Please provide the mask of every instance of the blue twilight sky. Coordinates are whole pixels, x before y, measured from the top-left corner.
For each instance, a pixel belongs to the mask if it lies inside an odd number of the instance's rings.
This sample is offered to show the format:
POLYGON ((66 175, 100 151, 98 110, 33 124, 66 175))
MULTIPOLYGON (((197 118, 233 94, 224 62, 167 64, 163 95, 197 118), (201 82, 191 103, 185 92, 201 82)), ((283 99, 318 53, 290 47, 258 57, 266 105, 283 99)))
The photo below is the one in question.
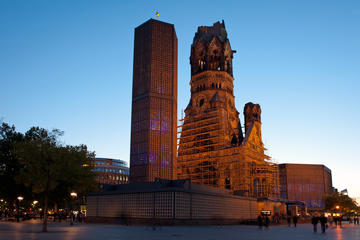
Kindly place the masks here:
POLYGON ((174 24, 178 38, 178 118, 190 99, 190 68, 189 63, 190 45, 198 26, 209 25, 224 19, 230 41, 233 49, 237 50, 233 61, 236 104, 243 124, 242 114, 244 103, 251 101, 262 106, 263 138, 269 154, 278 162, 326 164, 332 171, 334 186, 340 189, 348 188, 350 196, 360 196, 360 161, 359 157, 360 115, 359 103, 360 71, 360 1, 266 0, 242 1, 176 1, 64 0, 22 0, 0 0, 0 119, 16 126, 19 131, 25 131, 35 125, 50 129, 58 128, 66 132, 62 140, 68 144, 85 144, 100 157, 119 158, 128 161, 129 156, 133 48, 134 28, 153 17, 158 9, 161 20, 174 24))

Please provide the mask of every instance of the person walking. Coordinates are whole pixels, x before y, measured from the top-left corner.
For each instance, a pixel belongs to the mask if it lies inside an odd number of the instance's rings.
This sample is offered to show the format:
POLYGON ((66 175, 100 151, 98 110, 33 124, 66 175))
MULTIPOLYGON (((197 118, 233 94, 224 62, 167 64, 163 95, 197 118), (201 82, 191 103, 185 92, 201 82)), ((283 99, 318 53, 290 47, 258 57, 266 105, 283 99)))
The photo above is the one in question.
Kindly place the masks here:
POLYGON ((315 234, 317 231, 317 225, 319 220, 317 216, 315 214, 312 218, 312 221, 311 221, 313 225, 313 230, 315 234))
POLYGON ((259 229, 262 229, 263 223, 263 219, 262 215, 259 215, 257 219, 257 224, 258 222, 259 229))
POLYGON ((267 214, 265 217, 265 227, 268 228, 270 223, 270 220, 267 214))
POLYGON ((288 226, 291 227, 291 217, 289 214, 287 217, 288 226))
POLYGON ((297 226, 298 218, 296 215, 293 217, 293 221, 295 228, 297 226))
POLYGON ((341 229, 342 225, 343 217, 342 214, 338 219, 338 221, 341 229))
POLYGON ((320 217, 320 221, 322 232, 323 233, 325 233, 326 229, 327 219, 324 214, 320 217))
POLYGON ((333 218, 336 228, 338 224, 338 218, 339 217, 335 216, 333 218))

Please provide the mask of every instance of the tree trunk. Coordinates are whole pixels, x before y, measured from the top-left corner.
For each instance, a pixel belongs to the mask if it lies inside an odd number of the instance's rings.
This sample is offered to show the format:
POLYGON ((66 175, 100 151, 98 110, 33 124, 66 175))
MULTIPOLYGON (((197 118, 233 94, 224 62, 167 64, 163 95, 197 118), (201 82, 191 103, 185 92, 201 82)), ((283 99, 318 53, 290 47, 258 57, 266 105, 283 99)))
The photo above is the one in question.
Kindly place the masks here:
POLYGON ((47 194, 45 194, 44 199, 44 216, 42 228, 42 232, 47 232, 47 226, 48 210, 48 198, 47 194))

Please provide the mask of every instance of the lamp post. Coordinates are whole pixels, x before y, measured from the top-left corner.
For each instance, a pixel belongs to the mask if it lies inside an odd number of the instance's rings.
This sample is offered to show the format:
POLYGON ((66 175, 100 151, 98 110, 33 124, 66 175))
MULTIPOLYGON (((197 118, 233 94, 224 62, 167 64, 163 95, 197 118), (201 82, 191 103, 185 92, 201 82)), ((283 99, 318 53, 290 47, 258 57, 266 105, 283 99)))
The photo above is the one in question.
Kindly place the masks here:
POLYGON ((24 198, 22 196, 18 196, 17 199, 17 222, 19 222, 20 214, 20 203, 24 198))
POLYGON ((34 215, 34 217, 37 213, 38 212, 36 208, 37 208, 38 201, 36 200, 35 199, 32 203, 32 204, 34 215))
POLYGON ((71 198, 71 202, 70 215, 70 219, 71 217, 70 221, 70 225, 73 225, 74 219, 72 210, 73 206, 73 202, 76 197, 77 197, 77 193, 73 191, 73 192, 70 193, 71 198))

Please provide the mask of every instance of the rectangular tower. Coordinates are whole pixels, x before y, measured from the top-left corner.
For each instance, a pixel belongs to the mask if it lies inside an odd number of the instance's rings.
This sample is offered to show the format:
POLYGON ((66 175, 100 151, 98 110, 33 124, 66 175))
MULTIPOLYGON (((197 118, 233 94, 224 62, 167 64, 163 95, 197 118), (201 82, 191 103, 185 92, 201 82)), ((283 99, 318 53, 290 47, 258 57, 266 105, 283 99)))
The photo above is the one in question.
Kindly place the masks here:
POLYGON ((286 163, 284 164, 279 164, 280 182, 281 189, 280 187, 281 198, 286 199, 290 201, 301 201, 305 203, 307 207, 325 207, 325 198, 327 194, 331 194, 333 189, 332 184, 332 177, 331 170, 324 165, 312 164, 292 164, 286 163))
POLYGON ((130 171, 130 182, 153 181, 155 177, 170 179, 174 179, 173 174, 176 158, 177 102, 177 38, 174 25, 152 19, 135 28, 133 75, 132 109, 131 130, 130 171))

